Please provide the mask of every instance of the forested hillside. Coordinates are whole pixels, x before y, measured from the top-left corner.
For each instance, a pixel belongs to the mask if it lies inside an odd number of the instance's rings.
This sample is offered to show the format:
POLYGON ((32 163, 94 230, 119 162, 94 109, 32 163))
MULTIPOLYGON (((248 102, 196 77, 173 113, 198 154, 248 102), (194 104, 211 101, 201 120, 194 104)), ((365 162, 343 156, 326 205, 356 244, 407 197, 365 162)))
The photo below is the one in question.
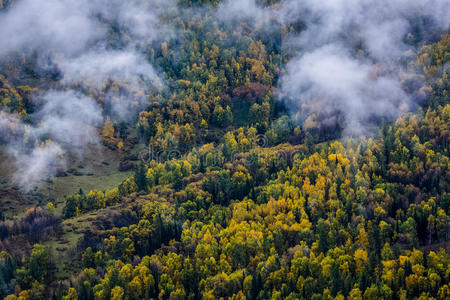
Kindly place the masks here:
POLYGON ((109 0, 0 0, 0 207, 0 297, 6 299, 96 299, 450 299, 450 105, 449 92, 450 40, 450 1, 381 1, 245 0, 241 1, 109 0))

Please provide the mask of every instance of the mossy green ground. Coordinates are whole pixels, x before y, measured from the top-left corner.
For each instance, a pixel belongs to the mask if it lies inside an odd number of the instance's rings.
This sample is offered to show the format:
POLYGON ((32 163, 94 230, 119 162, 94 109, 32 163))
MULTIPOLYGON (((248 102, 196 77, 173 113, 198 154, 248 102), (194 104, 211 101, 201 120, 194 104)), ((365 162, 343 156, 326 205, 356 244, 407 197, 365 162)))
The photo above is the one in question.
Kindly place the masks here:
POLYGON ((116 187, 125 179, 133 174, 132 172, 118 172, 120 158, 118 154, 107 149, 97 150, 93 149, 86 153, 82 160, 75 157, 69 159, 67 176, 63 177, 54 177, 42 187, 42 191, 48 200, 53 202, 56 208, 57 213, 61 213, 64 206, 66 196, 79 192, 80 188, 86 193, 93 189, 102 190, 110 189, 116 187))
POLYGON ((117 153, 104 148, 93 148, 86 152, 80 157, 70 155, 67 160, 67 176, 63 177, 53 177, 42 181, 42 186, 34 191, 26 193, 21 192, 20 189, 12 184, 10 179, 14 171, 14 165, 11 158, 7 154, 4 148, 0 148, 0 208, 8 219, 20 216, 29 208, 37 205, 41 205, 45 206, 47 202, 51 201, 55 205, 57 214, 61 213, 64 206, 65 197, 77 192, 81 189, 87 193, 92 189, 98 189, 103 190, 115 187, 126 178, 132 175, 132 172, 119 172, 118 168, 121 156, 117 153))
POLYGON ((57 271, 55 274, 58 280, 64 280, 69 279, 69 274, 75 269, 80 269, 81 265, 79 261, 73 259, 79 255, 76 247, 79 240, 83 235, 86 230, 92 227, 98 213, 98 211, 82 215, 63 221, 62 225, 63 229, 63 234, 56 238, 56 236, 43 244, 47 246, 51 249, 53 263, 55 264, 57 271))

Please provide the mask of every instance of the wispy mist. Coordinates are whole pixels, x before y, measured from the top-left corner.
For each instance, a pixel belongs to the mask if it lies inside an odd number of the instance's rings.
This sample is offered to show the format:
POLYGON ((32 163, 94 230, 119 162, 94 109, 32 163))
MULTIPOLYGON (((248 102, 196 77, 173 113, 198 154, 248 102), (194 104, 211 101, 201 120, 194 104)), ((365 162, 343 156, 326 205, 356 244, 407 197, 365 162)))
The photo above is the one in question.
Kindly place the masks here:
POLYGON ((14 183, 22 187, 23 191, 29 191, 41 184, 41 180, 49 177, 55 174, 59 168, 65 167, 64 152, 59 145, 52 142, 48 142, 46 143, 38 144, 29 152, 22 152, 15 148, 10 148, 10 153, 15 159, 15 164, 16 170, 12 178, 14 183))
POLYGON ((407 88, 408 81, 420 82, 413 66, 404 65, 404 61, 410 59, 423 43, 438 39, 449 27, 450 0, 409 1, 405 0, 362 1, 344 0, 323 1, 307 0, 303 1, 293 0, 281 1, 271 6, 262 6, 255 0, 244 0, 240 1, 224 0, 218 8, 218 18, 229 22, 246 21, 258 28, 273 30, 273 25, 279 28, 297 24, 303 29, 298 32, 291 31, 284 37, 283 46, 291 56, 280 79, 278 97, 287 104, 295 119, 302 123, 309 115, 311 121, 318 126, 343 126, 347 135, 366 133, 371 120, 382 118, 391 119, 403 112, 413 110, 423 98, 417 96, 417 88, 407 88))
MULTIPOLYGON (((334 126, 333 122, 337 122, 336 113, 339 112, 345 115, 344 126, 350 133, 361 134, 364 129, 364 125, 373 117, 394 117, 400 110, 407 111, 409 98, 402 88, 401 84, 397 75, 386 72, 377 73, 377 66, 355 59, 341 48, 334 45, 327 45, 293 59, 287 66, 287 74, 283 77, 281 89, 286 102, 293 110, 310 114, 328 113, 330 115, 321 120, 322 125, 334 126)), ((301 114, 296 116, 302 118, 301 114)))
POLYGON ((417 50, 425 40, 433 38, 431 34, 448 29, 449 23, 450 0, 424 1, 355 1, 347 0, 325 1, 309 1, 285 1, 278 12, 282 22, 302 21, 306 29, 290 38, 285 42, 296 49, 298 54, 286 65, 286 73, 280 81, 280 98, 286 102, 295 116, 302 120, 309 115, 323 114, 318 126, 332 126, 338 114, 344 117, 344 129, 346 134, 356 134, 365 133, 372 119, 381 117, 391 119, 401 113, 415 108, 419 99, 412 88, 407 94, 404 89, 408 79, 421 80, 414 73, 414 67, 402 64, 402 58, 417 50), (425 22, 426 26, 419 27, 425 22))
POLYGON ((92 51, 82 55, 73 59, 64 59, 60 61, 56 60, 58 65, 64 76, 64 81, 71 82, 83 82, 88 85, 94 85, 100 89, 104 84, 105 79, 110 78, 117 78, 128 81, 127 83, 137 86, 143 81, 152 81, 160 86, 161 82, 152 66, 148 63, 142 55, 133 51, 106 51, 92 51))
POLYGON ((102 0, 86 1, 51 0, 47 1, 25 0, 17 0, 7 9, 0 12, 0 56, 7 57, 11 54, 31 55, 38 54, 37 61, 42 69, 55 66, 60 74, 62 91, 45 91, 35 98, 40 107, 32 116, 33 124, 29 125, 22 123, 19 116, 1 113, 0 128, 3 142, 7 142, 9 151, 16 160, 17 171, 14 177, 16 182, 27 189, 31 188, 39 184, 40 180, 55 174, 57 166, 63 165, 65 152, 81 153, 87 145, 98 143, 99 139, 97 127, 102 125, 104 117, 98 103, 88 96, 79 93, 83 90, 95 89, 106 95, 102 99, 116 117, 128 119, 130 115, 129 107, 144 104, 146 100, 146 89, 150 86, 161 88, 162 81, 153 67, 144 57, 143 49, 148 44, 164 35, 170 35, 170 28, 159 23, 159 14, 170 7, 177 7, 170 1, 106 1, 102 0), (119 81, 121 89, 112 89, 102 92, 106 82, 119 81))
POLYGON ((59 143, 59 144, 82 148, 84 145, 97 142, 97 138, 96 127, 102 124, 103 119, 99 108, 95 101, 83 95, 78 94, 73 91, 62 92, 58 91, 51 91, 42 97, 45 103, 40 111, 35 114, 39 122, 33 132, 37 137, 46 135, 50 139, 59 143))
POLYGON ((55 174, 57 168, 64 168, 64 154, 68 152, 81 154, 87 145, 98 143, 97 127, 102 124, 103 118, 100 110, 95 101, 83 95, 78 94, 73 91, 50 91, 42 96, 43 107, 34 114, 36 124, 24 124, 18 116, 0 112, 0 132, 4 141, 8 142, 8 153, 15 158, 15 163, 17 170, 14 176, 14 181, 28 190, 39 184, 42 179, 55 174))

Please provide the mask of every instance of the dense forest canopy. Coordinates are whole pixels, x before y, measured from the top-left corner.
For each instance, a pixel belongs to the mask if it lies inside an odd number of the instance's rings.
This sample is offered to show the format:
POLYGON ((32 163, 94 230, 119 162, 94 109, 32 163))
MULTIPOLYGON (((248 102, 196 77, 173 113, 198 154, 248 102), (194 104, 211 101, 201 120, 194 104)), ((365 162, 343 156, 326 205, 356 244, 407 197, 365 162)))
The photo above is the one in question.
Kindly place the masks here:
POLYGON ((450 299, 450 103, 449 99, 450 37, 449 0, 424 1, 204 0, 92 0, 0 0, 0 298, 11 299, 450 299))

